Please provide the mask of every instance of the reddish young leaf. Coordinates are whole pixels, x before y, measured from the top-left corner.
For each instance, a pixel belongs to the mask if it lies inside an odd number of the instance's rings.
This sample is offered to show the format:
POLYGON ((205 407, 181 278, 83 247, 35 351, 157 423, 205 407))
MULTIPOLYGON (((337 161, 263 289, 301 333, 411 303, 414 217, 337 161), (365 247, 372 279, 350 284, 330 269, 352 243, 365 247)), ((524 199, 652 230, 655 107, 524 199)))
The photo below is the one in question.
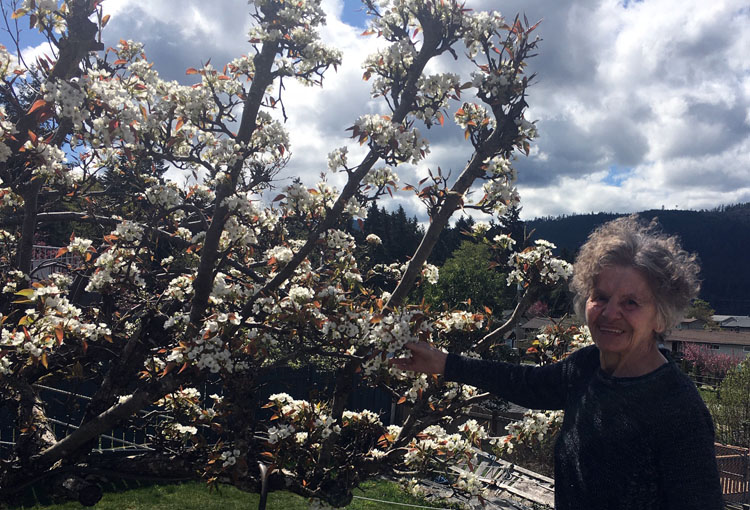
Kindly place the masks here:
POLYGON ((47 106, 47 102, 43 99, 38 99, 38 100, 34 102, 28 112, 29 114, 33 113, 37 110, 39 109, 47 106))

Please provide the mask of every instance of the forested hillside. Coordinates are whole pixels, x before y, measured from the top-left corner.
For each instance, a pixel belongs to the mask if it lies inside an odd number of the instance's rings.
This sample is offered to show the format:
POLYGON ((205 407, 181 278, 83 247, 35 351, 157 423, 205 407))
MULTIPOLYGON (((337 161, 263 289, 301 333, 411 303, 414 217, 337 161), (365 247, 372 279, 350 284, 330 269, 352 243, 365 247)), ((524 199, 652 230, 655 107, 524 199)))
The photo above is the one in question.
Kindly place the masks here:
MULTIPOLYGON (((709 302, 719 314, 750 314, 750 206, 750 202, 705 211, 651 210, 638 213, 641 217, 647 219, 658 218, 665 232, 679 235, 686 250, 698 253, 701 261, 703 283, 700 297, 709 302)), ((565 258, 572 257, 591 231, 597 226, 622 215, 609 213, 580 215, 538 219, 526 223, 528 232, 535 228, 534 239, 546 239, 556 244, 565 258)))

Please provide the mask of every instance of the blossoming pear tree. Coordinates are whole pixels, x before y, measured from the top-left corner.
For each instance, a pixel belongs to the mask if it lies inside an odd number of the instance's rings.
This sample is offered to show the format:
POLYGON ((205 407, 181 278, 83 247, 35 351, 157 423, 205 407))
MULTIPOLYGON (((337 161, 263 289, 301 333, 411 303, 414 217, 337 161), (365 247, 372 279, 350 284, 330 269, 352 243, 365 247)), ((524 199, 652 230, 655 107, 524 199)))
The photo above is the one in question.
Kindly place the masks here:
POLYGON ((347 505, 357 484, 385 472, 411 478, 435 469, 445 471, 458 491, 478 494, 479 484, 466 472, 458 477, 447 469, 453 462, 471 460, 471 449, 488 435, 475 421, 449 424, 463 410, 490 397, 476 389, 389 367, 388 357, 404 355, 406 342, 428 341, 450 350, 456 335, 474 334, 473 355, 481 355, 509 330, 541 292, 570 274, 570 266, 554 258, 546 242, 515 253, 511 239, 500 236, 488 241, 508 265, 509 285, 519 285, 521 297, 509 321, 497 322, 492 312, 435 311, 409 301, 410 291, 422 281, 439 278, 426 259, 453 214, 461 208, 493 213, 501 222, 506 209, 518 203, 513 162, 519 153, 528 155, 536 127, 524 117, 528 77, 524 65, 538 44, 526 19, 507 20, 495 12, 473 12, 454 0, 363 0, 370 19, 368 33, 388 43, 364 61, 364 75, 389 112, 351 119, 352 142, 368 149, 364 158, 352 162, 347 147, 331 148, 328 172, 346 174, 341 190, 324 181, 310 188, 297 181, 263 199, 294 152, 278 112, 285 116, 283 83, 289 79, 316 86, 341 60, 341 53, 321 43, 317 29, 325 19, 318 0, 256 0, 249 8, 254 22, 246 54, 215 68, 209 64, 186 70, 196 80, 191 86, 163 80, 136 41, 104 49, 100 33, 107 22, 98 0, 24 0, 12 16, 39 30, 56 50, 26 67, 6 49, 0 49, 0 266, 4 279, 1 296, 0 403, 11 417, 18 435, 0 465, 0 493, 5 499, 40 478, 66 484, 84 503, 96 502, 89 476, 100 471, 204 479, 263 493, 283 488, 335 507, 347 505), (353 220, 365 218, 368 205, 397 193, 417 193, 431 219, 421 244, 408 263, 369 268, 358 263, 372 237, 360 243, 346 230, 353 220), (418 186, 398 186, 401 167, 428 159, 429 143, 423 133, 451 122, 460 125, 470 143, 465 166, 453 180, 437 171, 418 186), (333 392, 310 401, 282 393, 269 395, 262 384, 281 367, 313 363, 336 368, 333 392), (76 425, 57 435, 41 389, 72 382, 95 386, 76 425), (44 278, 31 264, 33 241, 41 228, 60 223, 79 226, 58 255, 69 261, 44 278), (407 411, 402 425, 387 425, 376 412, 345 409, 356 380, 388 391, 407 411), (138 429, 146 447, 129 455, 109 456, 96 453, 97 438, 116 427, 138 429), (473 65, 470 76, 424 73, 430 62, 444 53, 473 65), (164 178, 157 167, 192 176, 185 186, 164 178), (203 395, 206 385, 220 390, 203 395))

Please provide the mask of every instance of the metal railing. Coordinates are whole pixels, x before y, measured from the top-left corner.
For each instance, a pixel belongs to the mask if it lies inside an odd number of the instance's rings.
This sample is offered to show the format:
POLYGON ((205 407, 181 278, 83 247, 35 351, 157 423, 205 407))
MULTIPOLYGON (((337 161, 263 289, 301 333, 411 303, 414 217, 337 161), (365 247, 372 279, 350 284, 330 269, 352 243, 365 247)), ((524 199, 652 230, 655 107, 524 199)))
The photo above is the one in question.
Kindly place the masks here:
POLYGON ((724 498, 727 503, 731 503, 750 504, 750 449, 716 443, 715 445, 717 462, 724 498))
POLYGON ((81 264, 81 257, 75 254, 67 253, 63 254, 58 257, 61 247, 34 245, 32 249, 32 254, 31 275, 32 279, 39 281, 49 277, 52 274, 56 272, 61 273, 68 273, 68 267, 75 267, 81 264))

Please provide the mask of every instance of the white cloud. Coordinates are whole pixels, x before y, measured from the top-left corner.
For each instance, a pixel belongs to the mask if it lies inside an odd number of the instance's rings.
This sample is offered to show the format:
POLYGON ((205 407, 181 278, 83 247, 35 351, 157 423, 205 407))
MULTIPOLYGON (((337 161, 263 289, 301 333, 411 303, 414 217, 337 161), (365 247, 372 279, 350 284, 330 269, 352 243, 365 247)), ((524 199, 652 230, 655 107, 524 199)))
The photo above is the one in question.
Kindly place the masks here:
MULTIPOLYGON (((750 11, 745 0, 650 0, 625 2, 617 0, 508 0, 499 4, 508 19, 519 11, 533 22, 544 19, 536 32, 542 37, 538 56, 530 61, 530 71, 538 74, 529 92, 529 118, 538 120, 539 137, 530 157, 520 156, 517 163, 524 218, 540 215, 597 211, 626 211, 664 207, 703 208, 750 199, 750 61, 746 56, 750 41, 750 11)), ((292 144, 292 160, 284 175, 288 178, 298 176, 311 185, 326 166, 326 153, 349 142, 347 129, 361 113, 384 112, 384 102, 369 98, 369 84, 362 81, 361 61, 384 41, 359 35, 363 29, 343 22, 342 17, 351 21, 356 9, 354 0, 323 0, 329 24, 321 30, 324 41, 344 51, 344 60, 337 72, 329 71, 322 90, 285 82, 284 98, 292 144)), ((113 16, 105 32, 105 45, 114 45, 120 38, 144 41, 147 54, 164 78, 186 81, 185 70, 211 59, 215 67, 252 50, 247 41, 251 6, 244 0, 159 0, 120 0, 102 4, 113 16)), ((422 131, 433 143, 429 157, 416 167, 404 166, 402 182, 414 182, 439 166, 456 177, 470 156, 459 129, 449 120, 445 126, 422 131)), ((446 55, 429 68, 429 72, 449 71, 467 73, 471 68, 446 55)), ((468 0, 468 8, 498 8, 496 0, 468 0)), ((401 201, 410 213, 420 212, 418 203, 404 196, 401 201)), ((350 162, 364 155, 364 149, 350 144, 350 162)), ((341 188, 343 173, 328 178, 341 188)), ((39 48, 26 50, 28 55, 40 53, 39 48)))

